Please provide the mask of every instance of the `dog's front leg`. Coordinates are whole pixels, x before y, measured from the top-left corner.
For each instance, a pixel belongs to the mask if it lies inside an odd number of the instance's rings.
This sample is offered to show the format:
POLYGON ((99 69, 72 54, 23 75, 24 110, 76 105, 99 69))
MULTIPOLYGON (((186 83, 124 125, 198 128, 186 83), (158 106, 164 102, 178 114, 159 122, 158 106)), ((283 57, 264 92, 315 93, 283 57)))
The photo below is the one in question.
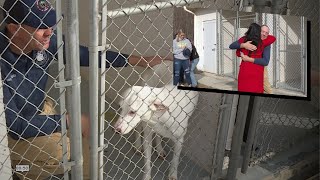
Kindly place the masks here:
POLYGON ((155 138, 156 146, 155 144, 156 150, 156 151, 158 155, 159 158, 164 159, 166 157, 166 153, 162 145, 162 140, 160 136, 156 133, 155 134, 155 138))
POLYGON ((137 131, 133 132, 135 133, 135 140, 134 144, 136 152, 139 153, 141 154, 139 155, 143 155, 143 151, 142 144, 141 139, 142 141, 142 133, 143 129, 142 125, 138 125, 135 129, 137 131))
POLYGON ((175 145, 174 146, 174 151, 173 158, 171 162, 169 173, 169 180, 177 180, 178 169, 180 154, 181 154, 183 138, 181 138, 179 139, 174 141, 175 145))
POLYGON ((143 123, 144 124, 143 129, 143 135, 144 141, 143 140, 143 145, 144 163, 145 161, 144 169, 144 173, 143 180, 151 180, 151 160, 152 142, 152 130, 147 124, 143 123))

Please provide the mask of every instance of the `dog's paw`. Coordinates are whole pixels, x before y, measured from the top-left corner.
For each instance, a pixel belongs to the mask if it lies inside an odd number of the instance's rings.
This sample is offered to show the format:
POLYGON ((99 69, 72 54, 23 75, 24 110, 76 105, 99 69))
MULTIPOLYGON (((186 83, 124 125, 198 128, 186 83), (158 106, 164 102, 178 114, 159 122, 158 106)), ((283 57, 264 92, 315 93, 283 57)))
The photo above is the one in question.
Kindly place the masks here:
POLYGON ((142 179, 145 180, 152 180, 151 175, 147 174, 149 175, 144 174, 142 179))
POLYGON ((169 172, 169 180, 177 180, 178 179, 177 176, 177 171, 171 169, 169 172))

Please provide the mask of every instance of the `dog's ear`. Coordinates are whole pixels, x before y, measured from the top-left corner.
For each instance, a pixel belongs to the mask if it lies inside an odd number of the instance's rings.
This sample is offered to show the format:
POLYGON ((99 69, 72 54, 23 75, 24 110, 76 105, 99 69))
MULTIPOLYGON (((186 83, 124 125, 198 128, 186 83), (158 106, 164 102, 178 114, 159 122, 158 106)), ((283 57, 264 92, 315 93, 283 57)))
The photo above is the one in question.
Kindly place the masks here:
POLYGON ((152 103, 151 101, 150 108, 152 111, 156 111, 160 112, 161 110, 161 112, 168 111, 169 109, 168 107, 163 104, 160 100, 154 100, 152 103))

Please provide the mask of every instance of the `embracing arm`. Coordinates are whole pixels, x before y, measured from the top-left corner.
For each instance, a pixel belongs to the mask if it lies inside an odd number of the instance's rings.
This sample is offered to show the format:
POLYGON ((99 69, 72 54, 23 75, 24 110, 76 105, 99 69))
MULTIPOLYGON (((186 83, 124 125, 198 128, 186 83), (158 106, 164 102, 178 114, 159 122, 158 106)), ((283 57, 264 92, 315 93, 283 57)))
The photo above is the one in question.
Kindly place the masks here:
POLYGON ((246 55, 241 55, 242 60, 245 61, 251 62, 255 64, 257 64, 263 66, 267 66, 269 62, 270 58, 270 48, 271 50, 270 46, 267 46, 264 50, 263 54, 263 58, 257 58, 255 59, 250 57, 246 55))
POLYGON ((275 36, 269 35, 268 35, 266 39, 262 40, 262 42, 264 46, 268 46, 275 42, 276 40, 275 36))
POLYGON ((241 47, 240 48, 240 43, 237 41, 234 42, 229 45, 230 50, 231 49, 240 49, 241 47))
POLYGON ((232 43, 232 45, 231 43, 229 47, 230 49, 237 48, 236 50, 236 54, 239 58, 240 56, 241 58, 240 49, 243 48, 242 45, 244 41, 244 37, 241 37, 238 41, 232 43))
POLYGON ((269 64, 270 58, 270 54, 271 46, 268 46, 264 48, 263 54, 263 58, 258 58, 254 59, 254 63, 257 64, 264 66, 267 66, 269 64))

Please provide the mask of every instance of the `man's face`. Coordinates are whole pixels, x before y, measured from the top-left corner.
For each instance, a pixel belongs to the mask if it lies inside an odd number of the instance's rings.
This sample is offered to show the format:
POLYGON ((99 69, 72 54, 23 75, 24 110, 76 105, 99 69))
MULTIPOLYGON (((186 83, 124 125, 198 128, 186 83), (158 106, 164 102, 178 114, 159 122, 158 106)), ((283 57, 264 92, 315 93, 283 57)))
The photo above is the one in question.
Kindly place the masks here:
POLYGON ((42 29, 38 29, 25 25, 21 25, 18 30, 15 36, 15 37, 19 39, 19 41, 25 45, 25 49, 34 50, 40 51, 48 48, 49 46, 50 40, 52 33, 52 28, 42 29))
POLYGON ((266 39, 269 34, 269 28, 266 26, 262 26, 261 29, 261 38, 262 40, 266 39))

